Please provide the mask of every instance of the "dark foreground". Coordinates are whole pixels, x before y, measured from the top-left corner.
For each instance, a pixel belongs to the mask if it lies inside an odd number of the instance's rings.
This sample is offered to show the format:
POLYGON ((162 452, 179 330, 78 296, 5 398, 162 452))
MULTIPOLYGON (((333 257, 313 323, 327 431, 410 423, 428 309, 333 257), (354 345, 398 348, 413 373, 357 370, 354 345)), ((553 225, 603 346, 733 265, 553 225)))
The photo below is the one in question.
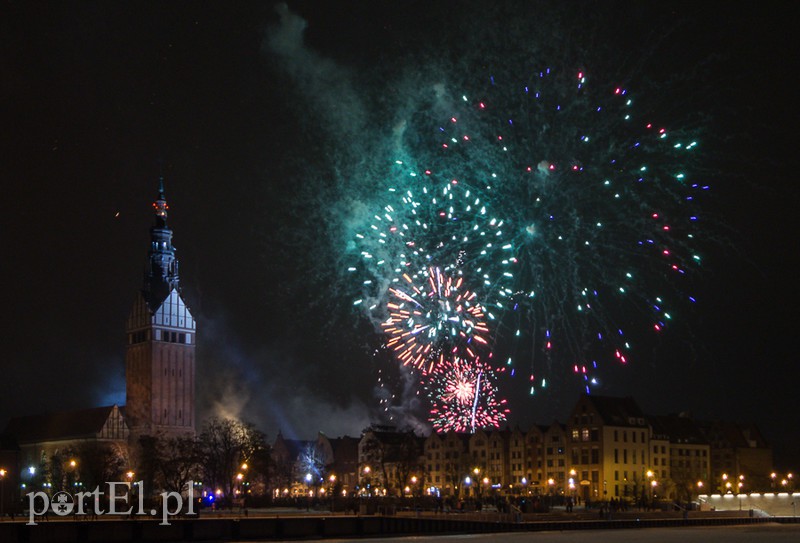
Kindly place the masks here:
POLYGON ((484 516, 472 517, 465 515, 402 515, 392 516, 316 515, 311 514, 287 516, 213 517, 187 519, 170 519, 170 525, 161 525, 158 520, 117 519, 102 517, 97 520, 71 520, 63 519, 41 520, 33 527, 22 521, 0 523, 0 543, 48 541, 54 543, 96 541, 100 542, 203 541, 282 541, 300 539, 344 540, 354 538, 364 540, 414 536, 415 541, 433 539, 482 541, 497 540, 501 537, 503 541, 551 541, 574 539, 579 531, 582 541, 639 541, 646 535, 648 541, 683 542, 690 540, 716 541, 717 534, 726 534, 724 542, 757 540, 761 543, 776 541, 800 541, 800 524, 797 518, 740 516, 713 514, 684 518, 655 515, 610 519, 542 519, 530 522, 526 519, 484 516))
MULTIPOLYGON (((800 539, 800 524, 788 525, 772 523, 754 525, 657 528, 642 530, 633 530, 629 529, 587 530, 580 533, 580 543, 636 543, 640 542, 669 543, 751 543, 755 541, 759 543, 797 543, 800 539)), ((410 536, 394 538, 390 541, 397 543, 409 541, 416 543, 436 542, 441 543, 495 543, 499 541, 510 543, 570 543, 576 541, 576 534, 570 530, 561 532, 511 533, 498 534, 410 536)), ((369 538, 359 539, 359 543, 379 543, 386 539, 369 538)), ((351 541, 346 539, 328 540, 328 543, 351 541)))

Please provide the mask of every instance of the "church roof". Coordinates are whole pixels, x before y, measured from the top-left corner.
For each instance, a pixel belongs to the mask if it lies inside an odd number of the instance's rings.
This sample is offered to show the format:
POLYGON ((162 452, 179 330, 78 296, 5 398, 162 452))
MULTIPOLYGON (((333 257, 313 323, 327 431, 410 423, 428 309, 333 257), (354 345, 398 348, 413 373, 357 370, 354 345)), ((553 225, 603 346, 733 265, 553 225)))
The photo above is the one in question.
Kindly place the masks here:
POLYGON ((82 438, 92 438, 101 432, 113 409, 118 406, 107 406, 68 411, 63 411, 37 415, 11 418, 2 434, 9 436, 13 436, 19 444, 82 438))

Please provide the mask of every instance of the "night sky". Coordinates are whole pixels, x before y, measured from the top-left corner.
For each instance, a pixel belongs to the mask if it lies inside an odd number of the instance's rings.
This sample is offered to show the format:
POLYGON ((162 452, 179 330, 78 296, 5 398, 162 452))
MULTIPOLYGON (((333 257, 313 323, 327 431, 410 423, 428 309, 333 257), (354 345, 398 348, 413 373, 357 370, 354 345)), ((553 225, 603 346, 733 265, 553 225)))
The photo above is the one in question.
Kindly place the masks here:
MULTIPOLYGON (((796 353, 798 292, 796 211, 800 202, 793 166, 797 155, 796 39, 797 18, 788 3, 741 7, 729 2, 693 4, 623 2, 510 2, 330 2, 138 3, 3 2, 0 11, 0 175, 2 179, 3 305, 0 424, 15 415, 124 402, 124 323, 142 279, 158 179, 163 174, 185 298, 199 322, 197 415, 231 415, 254 421, 273 439, 279 429, 288 437, 356 434, 381 417, 376 391, 377 364, 372 354, 381 339, 353 308, 340 256, 347 236, 340 211, 366 197, 346 191, 379 183, 392 128, 422 88, 483 77, 526 49, 553 63, 581 63, 589 72, 626 73, 628 88, 651 90, 664 122, 697 127, 705 179, 712 188, 705 211, 710 223, 702 276, 697 279, 697 306, 657 341, 647 340, 634 365, 608 373, 598 393, 634 397, 648 413, 689 412, 697 418, 756 422, 775 447, 777 467, 800 469, 800 370, 796 353)), ((568 378, 532 398, 507 385, 513 425, 563 420, 583 388, 568 378)))

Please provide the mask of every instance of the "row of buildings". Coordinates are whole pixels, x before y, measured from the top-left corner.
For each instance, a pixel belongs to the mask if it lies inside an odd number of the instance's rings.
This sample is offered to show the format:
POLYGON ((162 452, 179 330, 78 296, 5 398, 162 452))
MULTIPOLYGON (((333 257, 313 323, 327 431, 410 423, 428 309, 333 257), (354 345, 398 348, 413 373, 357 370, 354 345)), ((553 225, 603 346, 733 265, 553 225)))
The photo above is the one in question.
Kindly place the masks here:
POLYGON ((479 430, 471 434, 453 432, 423 436, 381 427, 366 429, 360 438, 347 437, 332 439, 320 433, 316 441, 287 440, 279 434, 272 449, 276 467, 286 475, 273 491, 280 495, 324 491, 335 482, 340 493, 474 496, 490 494, 517 495, 568 495, 588 501, 619 499, 632 500, 662 498, 689 500, 695 495, 716 492, 744 492, 774 485, 772 450, 754 425, 698 421, 684 415, 652 416, 644 414, 634 399, 587 395, 581 397, 565 421, 523 430, 518 428, 479 430))
MULTIPOLYGON (((487 493, 538 494, 570 494, 588 500, 650 496, 687 497, 702 491, 755 488, 767 484, 772 468, 772 452, 756 428, 724 423, 704 423, 680 416, 653 417, 644 415, 633 399, 586 396, 580 399, 565 422, 523 429, 480 430, 473 434, 447 433, 424 437, 387 428, 370 428, 359 437, 328 438, 322 434, 313 442, 290 440, 279 435, 274 443, 271 491, 279 495, 337 490, 346 494, 406 494, 470 495, 487 493)), ((81 443, 105 443, 118 447, 123 458, 142 435, 178 436, 195 434, 195 368, 196 322, 181 296, 178 264, 162 181, 153 205, 154 217, 141 291, 136 296, 126 327, 126 405, 97 407, 76 411, 12 418, 0 438, 0 504, 13 498, 20 485, 36 480, 36 467, 81 443)))

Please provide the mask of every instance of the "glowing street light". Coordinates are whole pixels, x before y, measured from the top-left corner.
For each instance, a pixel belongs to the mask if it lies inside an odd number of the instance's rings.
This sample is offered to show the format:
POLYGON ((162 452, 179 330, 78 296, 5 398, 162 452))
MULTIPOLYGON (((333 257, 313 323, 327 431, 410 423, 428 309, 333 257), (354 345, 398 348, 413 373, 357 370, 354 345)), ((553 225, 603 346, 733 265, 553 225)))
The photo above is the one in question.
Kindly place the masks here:
POLYGON ((4 494, 5 478, 8 472, 5 468, 0 468, 0 518, 2 518, 4 514, 4 494))

